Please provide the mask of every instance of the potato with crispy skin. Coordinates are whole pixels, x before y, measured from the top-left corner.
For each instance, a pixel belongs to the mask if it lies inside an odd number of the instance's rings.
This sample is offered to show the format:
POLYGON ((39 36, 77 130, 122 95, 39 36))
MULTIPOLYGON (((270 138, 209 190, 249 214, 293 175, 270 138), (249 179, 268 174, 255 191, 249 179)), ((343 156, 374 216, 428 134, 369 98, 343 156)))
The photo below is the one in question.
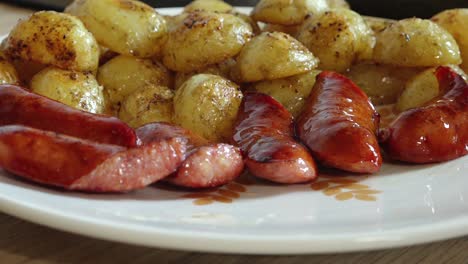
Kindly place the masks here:
POLYGON ((294 38, 284 33, 278 32, 263 32, 246 44, 237 58, 237 64, 233 68, 232 77, 239 82, 252 82, 264 80, 270 80, 287 77, 307 72, 317 67, 318 61, 312 53, 307 48, 294 38))
POLYGON ((462 61, 461 68, 466 72, 468 72, 468 34, 467 30, 468 24, 468 8, 461 8, 457 9, 447 10, 442 12, 432 17, 432 21, 433 21, 442 27, 446 30, 453 36, 457 43, 459 47, 461 53, 462 61))
POLYGON ((306 73, 284 78, 272 80, 262 81, 253 84, 253 89, 259 92, 267 94, 271 96, 279 102, 296 118, 301 113, 307 99, 315 83, 316 77, 321 71, 313 70, 306 73))
POLYGON ((9 62, 4 54, 0 51, 0 84, 19 84, 20 80, 17 72, 14 66, 14 65, 9 62))
POLYGON ((37 74, 32 78, 30 85, 31 90, 36 93, 58 101, 67 105, 87 112, 100 114, 105 112, 106 108, 106 105, 102 86, 99 85, 94 75, 87 73, 87 74, 75 71, 70 71, 52 67, 48 67, 37 74))
POLYGON ((231 14, 208 12, 197 12, 199 11, 180 15, 172 20, 167 41, 163 49, 163 62, 169 69, 179 72, 191 72, 209 65, 221 62, 238 54, 246 42, 248 42, 253 34, 251 26, 242 19, 231 14))
POLYGON ((372 31, 365 22, 361 16, 353 11, 346 9, 336 9, 322 13, 317 16, 312 16, 305 21, 296 38, 301 42, 319 58, 320 62, 319 69, 326 70, 331 70, 339 72, 343 72, 348 69, 356 62, 372 58, 372 53, 375 42, 375 39, 372 31))
POLYGON ((184 7, 184 12, 205 11, 224 13, 230 12, 233 8, 232 6, 225 2, 221 0, 194 0, 184 7))
POLYGON ((43 11, 32 14, 28 19, 22 20, 13 28, 9 35, 5 45, 5 52, 9 59, 29 62, 30 61, 41 64, 55 66, 63 69, 80 71, 85 72, 95 72, 98 66, 99 54, 99 47, 94 37, 86 28, 80 20, 70 15, 51 11, 43 11))
POLYGON ((231 58, 216 64, 210 65, 208 67, 196 70, 196 71, 188 73, 185 73, 179 72, 175 74, 174 82, 174 86, 176 90, 177 89, 186 81, 193 76, 197 74, 204 73, 218 75, 222 77, 227 79, 231 79, 230 75, 232 67, 236 64, 236 61, 231 58))
POLYGON ((251 15, 255 20, 267 23, 286 25, 297 25, 302 23, 307 15, 311 13, 315 15, 321 13, 329 8, 328 4, 326 0, 260 0, 255 7, 251 15))
POLYGON ((375 105, 390 104, 395 103, 403 90, 407 81, 422 71, 423 71, 423 68, 413 67, 398 67, 389 65, 385 65, 368 63, 363 63, 352 66, 351 68, 345 75, 358 85, 369 97, 375 105))
POLYGON ((166 23, 163 17, 156 12, 154 8, 139 1, 129 0, 76 0, 67 7, 65 11, 80 18, 86 26, 94 35, 100 44, 118 53, 140 57, 151 57, 159 53, 164 42, 167 31, 166 23))
POLYGON ((134 128, 137 128, 148 123, 159 122, 172 122, 173 116, 173 102, 174 92, 167 87, 161 86, 150 85, 148 86, 144 86, 130 94, 122 103, 119 113, 119 118, 134 128))
POLYGON ((142 59, 129 56, 121 55, 114 58, 99 68, 97 79, 100 84, 104 86, 104 90, 109 99, 109 103, 114 110, 118 111, 120 105, 125 98, 132 93, 142 87, 150 85, 160 85, 168 87, 172 87, 172 78, 171 74, 161 63, 148 59, 142 59))
POLYGON ((232 135, 232 130, 242 98, 242 93, 236 84, 228 80, 216 75, 206 74, 199 74, 192 77, 183 84, 176 92, 174 99, 174 122, 211 141, 219 142, 228 140, 232 135))
POLYGON ((417 18, 411 18, 402 20, 391 24, 382 31, 376 35, 377 40, 374 52, 374 60, 378 63, 407 67, 431 67, 440 65, 451 64, 457 65, 461 63, 460 50, 454 38, 445 30, 434 22, 417 18))

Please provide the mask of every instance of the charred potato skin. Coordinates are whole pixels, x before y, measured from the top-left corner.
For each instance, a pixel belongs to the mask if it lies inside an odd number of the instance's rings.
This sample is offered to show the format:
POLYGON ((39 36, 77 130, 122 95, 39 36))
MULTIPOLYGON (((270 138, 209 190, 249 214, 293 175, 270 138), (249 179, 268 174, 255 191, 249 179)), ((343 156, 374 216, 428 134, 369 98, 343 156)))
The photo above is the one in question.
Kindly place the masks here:
POLYGON ((316 80, 316 76, 321 72, 317 70, 312 70, 312 71, 289 77, 266 81, 262 81, 252 84, 252 89, 256 91, 270 95, 283 105, 294 117, 298 117, 303 109, 307 99, 311 92, 316 80))
POLYGON ((163 62, 169 69, 179 72, 191 72, 209 65, 221 62, 238 54, 244 45, 250 40, 253 35, 252 27, 242 19, 231 14, 224 14, 199 11, 181 15, 173 20, 166 44, 163 49, 163 62))
POLYGON ((245 45, 237 58, 237 62, 233 69, 231 74, 232 78, 238 82, 254 82, 264 80, 270 80, 287 77, 307 72, 316 68, 318 64, 318 60, 307 48, 294 38, 282 32, 263 32, 245 45))
POLYGON ((211 141, 217 142, 224 141, 229 141, 232 135, 232 130, 242 98, 242 93, 236 84, 228 80, 216 75, 206 74, 199 74, 192 77, 188 80, 176 91, 174 99, 174 122, 179 125, 211 141))
POLYGON ((309 13, 318 14, 328 9, 329 7, 326 0, 260 0, 255 7, 251 14, 253 19, 262 22, 275 24, 288 26, 301 24, 309 13))
POLYGON ((172 87, 173 79, 171 72, 160 63, 154 60, 138 58, 124 55, 120 55, 115 57, 99 68, 97 79, 100 84, 104 86, 104 90, 109 100, 110 107, 117 112, 123 100, 135 91, 142 87, 150 85, 172 87))
POLYGON ((130 55, 144 58, 153 57, 159 53, 165 41, 167 30, 165 19, 155 11, 155 9, 141 2, 132 0, 76 0, 67 7, 65 11, 80 18, 86 26, 93 34, 99 43, 105 47, 120 54, 130 55))
POLYGON ((456 9, 448 10, 442 12, 434 16, 431 20, 438 24, 446 30, 453 36, 457 43, 459 47, 461 53, 462 61, 461 68, 466 72, 468 72, 468 33, 466 29, 468 24, 468 8, 460 9, 456 9))
POLYGON ((31 90, 36 93, 58 101, 74 108, 92 113, 101 114, 106 112, 106 103, 102 86, 99 85, 94 75, 89 73, 84 73, 76 71, 70 71, 52 67, 48 67, 36 74, 32 79, 30 85, 31 90))
POLYGON ((375 38, 372 31, 361 16, 353 11, 345 9, 334 9, 317 16, 312 16, 305 21, 297 36, 298 40, 300 41, 319 58, 320 62, 319 69, 324 70, 331 70, 339 72, 344 72, 357 62, 371 59, 375 42, 375 38))
POLYGON ((432 21, 415 18, 410 18, 393 23, 376 35, 377 39, 373 59, 378 63, 407 67, 435 67, 433 66, 452 64, 457 65, 461 63, 460 50, 454 38, 445 30, 432 21))
POLYGON ((148 85, 150 86, 143 87, 135 91, 126 98, 122 103, 122 105, 119 111, 119 118, 123 121, 129 124, 132 128, 137 128, 146 124, 156 122, 167 122, 172 123, 173 119, 173 102, 174 92, 170 89, 164 86, 148 85))
POLYGON ((93 35, 88 31, 80 20, 70 15, 51 11, 41 11, 33 14, 27 19, 19 22, 10 33, 5 45, 5 53, 11 60, 30 61, 46 65, 56 66, 63 69, 80 71, 85 72, 95 72, 98 66, 99 56, 99 47, 93 35))

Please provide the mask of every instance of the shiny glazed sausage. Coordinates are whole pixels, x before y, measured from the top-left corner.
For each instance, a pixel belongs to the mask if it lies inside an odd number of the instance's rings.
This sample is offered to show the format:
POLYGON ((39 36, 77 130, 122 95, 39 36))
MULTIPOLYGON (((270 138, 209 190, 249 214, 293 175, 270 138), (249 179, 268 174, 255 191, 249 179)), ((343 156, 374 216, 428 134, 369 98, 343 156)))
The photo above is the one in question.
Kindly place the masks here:
POLYGON ((448 67, 439 67, 435 73, 439 82, 440 90, 445 92, 443 95, 428 103, 426 106, 405 111, 386 129, 381 132, 380 138, 385 150, 391 158, 401 161, 413 163, 427 163, 440 162, 455 159, 468 153, 468 84, 461 76, 454 72, 448 67))
POLYGON ((78 110, 53 100, 34 93, 17 86, 7 85, 0 85, 0 126, 17 124, 49 131, 53 131, 59 133, 79 138, 86 139, 102 143, 119 145, 127 147, 134 147, 136 144, 136 136, 134 130, 118 119, 110 116, 98 115, 78 110))
POLYGON ((317 80, 311 94, 308 99, 304 111, 299 117, 297 123, 297 129, 299 137, 311 151, 316 159, 326 166, 356 173, 374 173, 380 170, 382 162, 380 151, 376 136, 378 130, 379 116, 365 93, 350 80, 337 73, 325 71, 318 75, 317 80))
POLYGON ((207 188, 220 186, 230 182, 240 175, 244 167, 244 163, 239 149, 231 145, 219 143, 217 144, 209 144, 208 141, 194 134, 190 131, 177 126, 166 123, 153 123, 141 127, 135 130, 142 145, 150 144, 156 142, 173 138, 178 138, 186 142, 187 148, 186 157, 177 171, 172 176, 168 177, 164 180, 174 185, 189 188, 207 188))
POLYGON ((293 117, 282 105, 271 97, 265 94, 249 92, 245 94, 238 115, 238 119, 234 131, 233 141, 240 147, 244 154, 246 159, 246 165, 252 174, 258 177, 266 179, 274 182, 290 184, 311 181, 317 177, 317 170, 315 162, 307 149, 293 138, 294 134, 293 117))
POLYGON ((171 174, 178 168, 184 158, 185 148, 185 143, 176 138, 157 142, 136 148, 128 149, 115 145, 101 144, 90 141, 19 125, 0 126, 0 166, 6 170, 24 178, 47 185, 56 186, 71 190, 77 190, 93 192, 124 192, 142 188, 171 174))

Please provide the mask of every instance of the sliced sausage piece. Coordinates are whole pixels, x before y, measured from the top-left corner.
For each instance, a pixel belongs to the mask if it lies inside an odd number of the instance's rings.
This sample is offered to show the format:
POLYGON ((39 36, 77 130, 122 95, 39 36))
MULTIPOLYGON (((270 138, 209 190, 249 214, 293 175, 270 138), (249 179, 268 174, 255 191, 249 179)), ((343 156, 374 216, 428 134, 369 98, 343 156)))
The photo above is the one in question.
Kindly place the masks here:
POLYGON ((375 173, 381 168, 382 160, 376 135, 378 130, 379 116, 365 93, 350 80, 337 73, 325 71, 318 75, 315 85, 307 101, 304 111, 297 120, 297 129, 299 137, 309 148, 316 159, 326 166, 356 173, 375 173))
POLYGON ((59 134, 18 125, 0 127, 0 167, 19 176, 26 178, 30 180, 48 185, 56 186, 71 190, 77 190, 95 192, 124 192, 142 188, 173 173, 180 165, 183 159, 186 145, 177 138, 156 142, 142 147, 127 149, 120 146, 103 144, 59 134))
POLYGON ((217 144, 209 144, 208 141, 194 134, 190 131, 177 126, 166 123, 153 123, 141 127, 136 130, 137 135, 142 145, 144 145, 173 138, 179 138, 187 142, 187 150, 185 159, 177 171, 171 176, 164 179, 166 181, 177 186, 189 188, 207 188, 220 186, 230 182, 240 175, 244 167, 244 163, 239 149, 231 145, 219 143, 217 144))
POLYGON ((53 131, 58 133, 102 143, 119 145, 127 147, 134 147, 136 144, 136 136, 134 130, 118 119, 113 117, 94 114, 75 109, 61 103, 29 91, 17 86, 7 85, 0 85, 0 126, 17 124, 49 131, 53 131))
POLYGON ((462 156, 468 154, 468 84, 463 78, 448 67, 439 67, 435 73, 439 82, 440 90, 445 92, 443 95, 428 103, 426 106, 405 111, 391 124, 389 128, 381 132, 380 137, 383 147, 390 157, 396 160, 413 163, 429 163, 440 162, 454 159, 462 156))
POLYGON ((235 127, 233 140, 242 150, 246 158, 246 165, 251 173, 255 176, 275 182, 288 184, 299 183, 310 181, 317 177, 317 170, 316 165, 312 157, 305 147, 294 139, 294 134, 293 117, 282 105, 270 96, 259 93, 248 92, 244 96, 238 115, 237 123, 235 127))

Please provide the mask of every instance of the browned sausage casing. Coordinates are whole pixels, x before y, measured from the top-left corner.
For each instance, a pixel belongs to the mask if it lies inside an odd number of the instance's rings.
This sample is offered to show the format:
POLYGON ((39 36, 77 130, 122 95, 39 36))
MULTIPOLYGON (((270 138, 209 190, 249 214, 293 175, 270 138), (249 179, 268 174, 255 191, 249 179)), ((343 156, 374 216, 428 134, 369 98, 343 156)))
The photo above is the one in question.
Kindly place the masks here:
POLYGON ((315 158, 326 166, 357 173, 375 173, 380 169, 382 162, 380 151, 376 136, 378 130, 379 116, 365 93, 350 80, 338 73, 323 71, 317 78, 316 83, 308 100, 304 111, 300 116, 297 122, 297 129, 300 139, 308 146, 315 158))
POLYGON ((237 123, 235 128, 233 140, 242 150, 246 158, 246 165, 251 173, 258 177, 279 183, 285 183, 289 184, 306 182, 315 179, 317 175, 316 165, 308 150, 293 138, 294 134, 293 117, 281 104, 268 95, 250 92, 245 94, 239 111, 237 123))
POLYGON ((48 185, 56 186, 71 190, 78 190, 94 192, 124 192, 142 188, 173 173, 181 163, 184 157, 186 144, 177 138, 157 142, 141 147, 129 149, 120 146, 103 144, 59 134, 18 125, 0 127, 0 167, 19 176, 26 178, 30 180, 48 185))
POLYGON ((446 161, 468 154, 468 84, 462 77, 447 67, 439 67, 436 71, 436 76, 439 82, 440 88, 445 94, 429 103, 426 106, 409 110, 404 112, 392 123, 388 129, 382 131, 380 137, 384 148, 392 159, 413 163, 429 163, 446 161))
POLYGON ((136 144, 136 136, 134 130, 118 119, 110 116, 98 115, 78 110, 53 100, 31 92, 17 86, 7 85, 0 85, 0 125, 6 125, 19 124, 44 130, 53 131, 59 133, 102 143, 119 145, 133 148, 136 144))
POLYGON ((187 151, 185 159, 175 174, 164 179, 166 181, 174 185, 189 188, 205 188, 221 186, 233 180, 240 175, 244 167, 244 163, 239 149, 231 145, 219 143, 220 144, 209 144, 208 141, 192 133, 192 132, 177 126, 165 123, 153 123, 138 128, 136 132, 141 143, 144 145, 161 140, 165 140, 173 138, 181 138, 187 143, 187 151))

